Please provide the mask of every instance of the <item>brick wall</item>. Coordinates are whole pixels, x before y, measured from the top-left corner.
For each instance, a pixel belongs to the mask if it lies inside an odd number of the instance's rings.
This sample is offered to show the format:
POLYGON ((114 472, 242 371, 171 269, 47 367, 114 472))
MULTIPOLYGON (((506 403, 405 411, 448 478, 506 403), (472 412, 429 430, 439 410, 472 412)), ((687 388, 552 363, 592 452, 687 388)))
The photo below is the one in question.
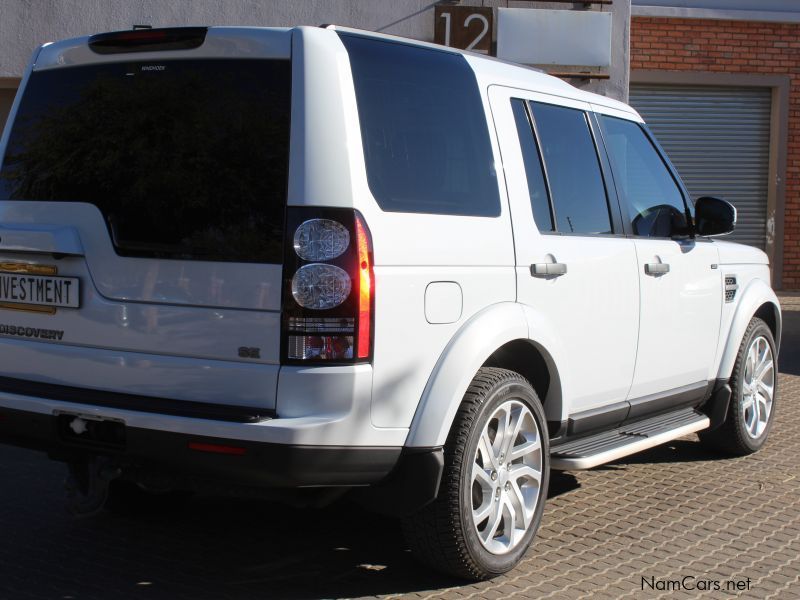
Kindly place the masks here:
POLYGON ((646 17, 632 17, 630 70, 659 70, 767 74, 785 74, 791 77, 785 212, 784 223, 783 288, 789 290, 800 289, 800 24, 791 24, 646 17))

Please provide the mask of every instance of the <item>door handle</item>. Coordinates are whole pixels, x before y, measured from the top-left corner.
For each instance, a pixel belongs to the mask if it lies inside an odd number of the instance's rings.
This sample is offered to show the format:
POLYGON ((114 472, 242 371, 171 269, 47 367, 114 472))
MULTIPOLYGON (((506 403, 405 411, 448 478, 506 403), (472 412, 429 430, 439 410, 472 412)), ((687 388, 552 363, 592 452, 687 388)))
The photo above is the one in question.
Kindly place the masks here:
POLYGON ((645 266, 645 273, 649 275, 662 275, 670 272, 670 265, 667 263, 646 263, 645 266))
POLYGON ((531 275, 535 277, 556 276, 567 274, 567 265, 563 263, 554 262, 556 263, 537 263, 531 264, 530 269, 531 275))

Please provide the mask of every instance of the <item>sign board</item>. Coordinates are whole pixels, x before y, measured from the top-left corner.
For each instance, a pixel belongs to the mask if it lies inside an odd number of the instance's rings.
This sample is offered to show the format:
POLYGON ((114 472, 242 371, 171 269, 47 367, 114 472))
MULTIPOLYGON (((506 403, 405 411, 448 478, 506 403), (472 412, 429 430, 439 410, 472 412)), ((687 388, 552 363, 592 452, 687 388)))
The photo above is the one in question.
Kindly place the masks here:
POLYGON ((479 7, 455 5, 436 5, 435 10, 434 41, 439 44, 456 48, 489 54, 491 52, 493 28, 493 9, 489 7, 479 7))
POLYGON ((497 28, 497 58, 525 64, 548 65, 571 65, 605 67, 610 65, 611 57, 612 14, 608 12, 532 9, 499 8, 497 28))

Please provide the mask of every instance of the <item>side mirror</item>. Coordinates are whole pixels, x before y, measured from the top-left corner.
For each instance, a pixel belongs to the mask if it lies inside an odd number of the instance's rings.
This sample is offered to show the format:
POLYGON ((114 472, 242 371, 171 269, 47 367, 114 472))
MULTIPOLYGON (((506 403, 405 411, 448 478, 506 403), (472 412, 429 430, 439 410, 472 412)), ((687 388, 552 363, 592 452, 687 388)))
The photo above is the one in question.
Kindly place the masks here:
POLYGON ((705 196, 698 199, 695 203, 695 234, 702 236, 716 236, 728 234, 734 231, 737 218, 737 212, 735 207, 727 201, 718 198, 705 196))

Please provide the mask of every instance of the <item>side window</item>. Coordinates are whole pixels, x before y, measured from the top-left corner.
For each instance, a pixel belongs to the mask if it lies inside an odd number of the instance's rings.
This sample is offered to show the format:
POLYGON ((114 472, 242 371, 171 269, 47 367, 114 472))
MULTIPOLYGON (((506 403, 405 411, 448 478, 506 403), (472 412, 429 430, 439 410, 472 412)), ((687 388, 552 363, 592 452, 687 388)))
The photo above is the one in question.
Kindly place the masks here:
POLYGON ((501 214, 499 190, 485 111, 475 75, 464 57, 460 54, 341 34, 341 39, 349 55, 353 78, 369 188, 383 211, 495 217, 501 214))
POLYGON ((656 150, 640 126, 634 122, 607 116, 601 116, 606 144, 614 172, 614 178, 626 206, 634 234, 639 236, 662 237, 685 233, 687 229, 686 209, 682 193, 656 150))
POLYGON ((512 99, 511 101, 527 179, 531 205, 535 223, 540 231, 554 231, 553 223, 550 210, 550 205, 541 160, 525 105, 525 101, 520 99, 512 99))
POLYGON ((586 114, 580 110, 534 102, 530 102, 551 190, 557 230, 565 233, 608 234, 613 232, 604 183, 599 160, 586 114))

